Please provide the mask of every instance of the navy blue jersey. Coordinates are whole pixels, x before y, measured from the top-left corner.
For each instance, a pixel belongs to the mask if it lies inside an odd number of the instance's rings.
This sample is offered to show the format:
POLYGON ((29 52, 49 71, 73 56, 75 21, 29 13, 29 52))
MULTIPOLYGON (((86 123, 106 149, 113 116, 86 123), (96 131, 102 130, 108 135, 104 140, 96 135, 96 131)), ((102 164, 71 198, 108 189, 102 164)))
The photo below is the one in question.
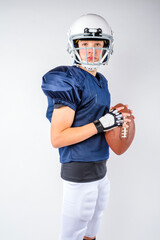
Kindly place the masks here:
MULTIPOLYGON (((42 89, 48 99, 48 106, 46 116, 51 123, 51 119, 55 103, 62 104, 71 108, 75 111, 75 117, 73 123, 71 127, 79 127, 91 123, 104 115, 109 111, 110 107, 110 94, 108 88, 108 84, 106 78, 102 74, 98 73, 95 77, 86 71, 82 69, 75 66, 60 66, 46 73, 43 77, 42 85, 42 89)), ((60 160, 61 163, 66 163, 74 161, 81 162, 91 162, 104 160, 109 158, 109 147, 105 139, 104 133, 99 133, 81 142, 64 147, 59 148, 60 160)))

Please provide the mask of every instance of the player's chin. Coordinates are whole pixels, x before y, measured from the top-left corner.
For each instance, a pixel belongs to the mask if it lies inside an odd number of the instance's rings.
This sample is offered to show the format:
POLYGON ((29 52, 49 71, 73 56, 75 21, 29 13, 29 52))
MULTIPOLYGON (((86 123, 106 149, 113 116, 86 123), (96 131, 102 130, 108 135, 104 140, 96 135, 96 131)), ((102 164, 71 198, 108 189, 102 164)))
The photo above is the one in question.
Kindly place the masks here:
POLYGON ((94 59, 95 60, 91 59, 86 59, 88 60, 88 63, 92 64, 100 62, 98 60, 94 59))

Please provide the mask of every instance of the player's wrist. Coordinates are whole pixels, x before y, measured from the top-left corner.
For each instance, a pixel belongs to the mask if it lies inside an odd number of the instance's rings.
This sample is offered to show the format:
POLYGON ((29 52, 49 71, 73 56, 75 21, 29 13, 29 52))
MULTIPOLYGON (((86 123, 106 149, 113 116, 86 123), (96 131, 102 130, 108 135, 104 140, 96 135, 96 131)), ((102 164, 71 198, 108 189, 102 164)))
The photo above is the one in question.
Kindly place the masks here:
POLYGON ((97 134, 103 132, 104 130, 103 126, 99 120, 96 120, 93 122, 97 130, 97 134))

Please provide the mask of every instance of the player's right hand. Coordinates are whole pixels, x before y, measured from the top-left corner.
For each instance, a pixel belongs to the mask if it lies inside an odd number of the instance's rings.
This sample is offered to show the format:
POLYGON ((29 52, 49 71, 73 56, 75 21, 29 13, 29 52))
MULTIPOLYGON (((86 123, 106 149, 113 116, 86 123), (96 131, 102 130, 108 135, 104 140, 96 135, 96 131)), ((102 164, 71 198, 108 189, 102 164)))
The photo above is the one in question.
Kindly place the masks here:
POLYGON ((111 110, 106 114, 103 116, 98 120, 94 121, 94 123, 97 129, 98 133, 103 132, 109 131, 110 130, 118 126, 122 126, 123 122, 123 120, 122 113, 118 112, 117 109, 112 109, 114 110, 111 110))

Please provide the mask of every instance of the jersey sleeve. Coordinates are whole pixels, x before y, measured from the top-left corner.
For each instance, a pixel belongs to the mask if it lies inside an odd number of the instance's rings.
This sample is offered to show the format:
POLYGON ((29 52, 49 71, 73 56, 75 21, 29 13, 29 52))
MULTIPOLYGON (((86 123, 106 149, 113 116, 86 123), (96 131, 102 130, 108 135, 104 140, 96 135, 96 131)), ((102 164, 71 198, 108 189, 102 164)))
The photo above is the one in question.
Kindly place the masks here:
POLYGON ((47 96, 48 100, 48 107, 46 116, 51 122, 51 117, 53 112, 54 106, 54 104, 61 104, 69 107, 76 111, 77 107, 81 100, 80 97, 80 89, 77 83, 75 78, 70 74, 66 72, 55 71, 51 71, 49 72, 43 76, 42 81, 42 85, 41 87, 45 95, 47 96))

